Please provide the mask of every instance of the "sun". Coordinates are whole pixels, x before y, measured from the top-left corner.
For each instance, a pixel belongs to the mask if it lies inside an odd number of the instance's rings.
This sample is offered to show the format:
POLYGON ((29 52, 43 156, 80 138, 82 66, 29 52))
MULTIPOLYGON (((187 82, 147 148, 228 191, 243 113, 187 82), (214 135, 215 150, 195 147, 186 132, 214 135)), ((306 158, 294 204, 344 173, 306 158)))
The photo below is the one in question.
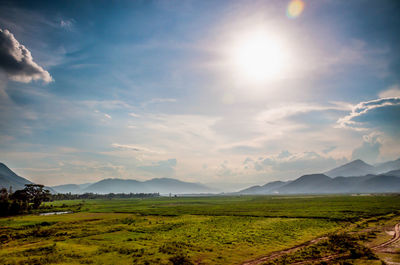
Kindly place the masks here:
POLYGON ((279 78, 286 73, 285 72, 288 65, 288 54, 282 42, 275 36, 264 31, 256 31, 244 35, 235 42, 232 52, 233 64, 238 73, 244 77, 248 82, 262 82, 279 78))

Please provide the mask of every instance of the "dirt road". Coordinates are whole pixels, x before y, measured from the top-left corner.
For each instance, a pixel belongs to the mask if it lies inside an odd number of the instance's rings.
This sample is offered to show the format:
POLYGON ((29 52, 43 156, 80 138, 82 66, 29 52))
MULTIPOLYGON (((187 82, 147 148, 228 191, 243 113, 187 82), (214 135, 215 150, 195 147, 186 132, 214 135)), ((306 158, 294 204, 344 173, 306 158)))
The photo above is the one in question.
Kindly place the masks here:
MULTIPOLYGON (((266 256, 243 263, 240 265, 257 265, 269 261, 271 261, 282 256, 286 254, 292 253, 300 249, 317 243, 323 240, 328 238, 326 237, 320 237, 297 246, 285 250, 274 252, 266 256)), ((394 228, 395 233, 392 239, 378 245, 371 247, 372 250, 378 250, 396 242, 400 240, 400 223, 397 223, 394 228)), ((344 255, 339 254, 337 255, 332 255, 317 259, 311 261, 328 261, 344 255)), ((307 260, 309 261, 304 261, 295 263, 292 265, 299 265, 304 264, 312 260, 307 260)))
POLYGON ((399 223, 395 225, 394 229, 395 233, 392 239, 390 239, 390 240, 373 247, 370 249, 376 250, 387 246, 400 240, 400 223, 399 223))

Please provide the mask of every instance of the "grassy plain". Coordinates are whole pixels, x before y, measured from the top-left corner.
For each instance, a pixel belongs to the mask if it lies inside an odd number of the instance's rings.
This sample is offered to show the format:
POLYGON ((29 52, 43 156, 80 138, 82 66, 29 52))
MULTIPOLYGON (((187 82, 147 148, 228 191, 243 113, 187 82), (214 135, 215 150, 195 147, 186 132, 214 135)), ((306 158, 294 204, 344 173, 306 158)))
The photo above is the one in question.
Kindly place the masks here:
POLYGON ((342 230, 357 222, 362 224, 366 218, 371 218, 375 216, 396 215, 400 212, 400 196, 391 196, 262 196, 237 196, 127 199, 72 201, 59 201, 47 203, 53 207, 41 211, 60 211, 73 210, 72 214, 46 216, 30 215, 0 219, 0 264, 168 264, 237 264, 279 250, 294 246, 330 232, 342 230))

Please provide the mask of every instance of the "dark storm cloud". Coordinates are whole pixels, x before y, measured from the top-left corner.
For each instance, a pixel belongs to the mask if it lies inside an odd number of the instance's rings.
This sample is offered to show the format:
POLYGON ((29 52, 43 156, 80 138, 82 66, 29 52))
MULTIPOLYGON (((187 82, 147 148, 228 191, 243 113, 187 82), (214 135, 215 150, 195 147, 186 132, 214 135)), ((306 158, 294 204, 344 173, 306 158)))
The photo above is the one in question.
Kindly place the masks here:
POLYGON ((46 71, 34 61, 30 52, 26 47, 18 42, 15 38, 13 34, 7 30, 0 29, 0 67, 7 75, 11 79, 15 81, 27 83, 33 80, 42 80, 47 83, 52 81, 52 78, 48 72, 46 71))

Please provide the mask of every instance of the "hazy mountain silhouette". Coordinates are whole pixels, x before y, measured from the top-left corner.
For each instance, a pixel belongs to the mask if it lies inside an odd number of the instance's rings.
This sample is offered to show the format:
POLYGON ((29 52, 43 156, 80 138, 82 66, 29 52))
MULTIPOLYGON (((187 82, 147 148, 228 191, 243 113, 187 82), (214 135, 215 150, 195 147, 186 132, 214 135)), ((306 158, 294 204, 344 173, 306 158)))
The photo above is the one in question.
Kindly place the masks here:
POLYGON ((385 174, 379 175, 369 175, 357 177, 341 177, 331 178, 323 174, 313 174, 311 175, 304 175, 293 181, 285 183, 280 187, 271 192, 271 190, 264 190, 260 188, 263 186, 256 186, 237 192, 240 194, 329 194, 352 193, 381 193, 400 192, 400 177, 385 174))
POLYGON ((386 173, 385 175, 392 176, 400 177, 400 169, 398 170, 393 170, 386 173))
POLYGON ((102 194, 111 193, 157 193, 166 194, 171 193, 175 194, 202 193, 212 192, 212 189, 202 184, 186 182, 170 178, 157 178, 146 181, 140 181, 134 180, 113 178, 115 179, 105 179, 91 184, 86 187, 82 187, 81 185, 71 184, 56 186, 52 187, 55 191, 62 193, 84 193, 89 192, 102 194))
POLYGON ((5 188, 9 189, 11 186, 14 191, 16 190, 23 189, 25 184, 32 184, 32 182, 24 178, 19 176, 16 174, 4 164, 0 162, 0 188, 5 188))
POLYGON ((400 169, 400 157, 399 159, 392 161, 390 161, 376 165, 376 169, 377 173, 380 173, 387 172, 400 169))
POLYGON ((376 173, 376 169, 374 166, 370 165, 359 159, 358 159, 351 162, 341 166, 333 169, 325 173, 328 176, 333 177, 342 176, 346 177, 349 176, 363 176, 368 174, 372 174, 376 173))
POLYGON ((274 181, 266 184, 262 186, 257 185, 243 190, 239 193, 244 194, 264 194, 268 193, 270 194, 277 193, 278 189, 284 185, 288 184, 287 183, 287 182, 278 181, 274 181))
POLYGON ((391 171, 400 169, 400 159, 399 159, 378 164, 374 166, 366 163, 359 159, 358 159, 351 162, 341 166, 333 169, 325 173, 328 176, 333 177, 344 176, 342 177, 355 176, 363 176, 369 174, 380 174, 391 171))
POLYGON ((313 174, 309 175, 306 175, 302 176, 295 180, 290 183, 287 184, 278 189, 278 192, 281 193, 289 194, 294 193, 315 193, 316 190, 323 190, 327 189, 332 182, 331 178, 323 174, 313 174))
POLYGON ((85 184, 67 184, 63 185, 53 186, 52 187, 56 192, 61 193, 70 193, 74 194, 81 193, 81 191, 93 183, 87 183, 85 184))
POLYGON ((284 182, 271 182, 261 186, 255 186, 239 191, 238 194, 324 194, 347 193, 379 193, 400 192, 400 159, 393 161, 385 162, 374 167, 360 160, 356 160, 329 171, 325 174, 314 174, 302 176, 292 181, 284 182), (380 174, 382 170, 388 169, 391 171, 380 174))

